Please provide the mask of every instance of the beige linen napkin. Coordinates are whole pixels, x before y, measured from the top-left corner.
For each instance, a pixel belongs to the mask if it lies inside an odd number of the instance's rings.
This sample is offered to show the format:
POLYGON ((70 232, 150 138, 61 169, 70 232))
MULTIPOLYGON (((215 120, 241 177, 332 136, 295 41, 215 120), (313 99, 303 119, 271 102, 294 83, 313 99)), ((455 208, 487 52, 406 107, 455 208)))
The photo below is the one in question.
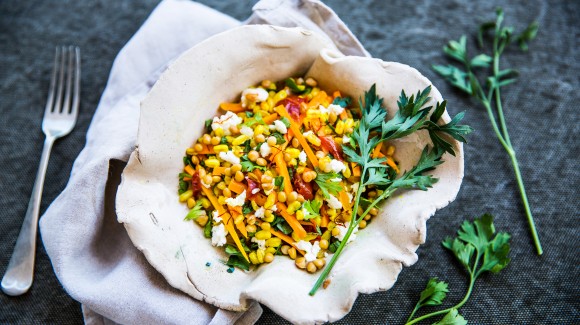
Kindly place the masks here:
MULTIPOLYGON (((174 0, 165 0, 160 3, 144 24, 120 52, 114 62, 108 82, 87 134, 86 145, 75 162, 67 186, 42 217, 40 223, 42 239, 57 276, 65 289, 74 299, 82 303, 86 324, 254 324, 263 312, 256 302, 247 312, 239 313, 222 310, 194 299, 168 285, 162 276, 148 264, 142 253, 133 246, 123 227, 116 221, 114 199, 123 165, 133 150, 136 139, 140 102, 170 62, 186 50, 210 36, 241 24, 232 18, 195 2, 174 0)), ((367 52, 333 11, 319 1, 305 0, 262 0, 253 7, 254 13, 245 23, 258 24, 264 23, 290 27, 301 26, 328 36, 346 54, 368 56, 367 52)))

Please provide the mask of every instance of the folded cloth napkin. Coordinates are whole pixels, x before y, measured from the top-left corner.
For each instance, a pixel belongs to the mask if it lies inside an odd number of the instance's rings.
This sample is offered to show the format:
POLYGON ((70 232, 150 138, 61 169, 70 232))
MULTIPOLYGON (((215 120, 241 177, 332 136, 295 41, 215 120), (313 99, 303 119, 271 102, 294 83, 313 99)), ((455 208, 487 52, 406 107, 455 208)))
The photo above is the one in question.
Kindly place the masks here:
MULTIPOLYGON (((132 244, 122 225, 116 222, 114 199, 118 179, 122 166, 115 161, 126 161, 135 147, 140 102, 169 63, 186 50, 208 37, 241 24, 236 20, 193 1, 165 0, 160 3, 144 24, 120 52, 114 62, 107 86, 102 96, 87 134, 86 145, 75 162, 66 188, 51 205, 41 219, 40 228, 43 242, 58 278, 67 292, 82 304, 86 324, 149 324, 153 323, 192 324, 254 324, 263 312, 259 304, 255 303, 245 312, 226 311, 196 300, 169 286, 160 274, 150 266, 142 254, 132 244)), ((318 0, 262 0, 255 5, 253 14, 245 23, 269 24, 305 27, 327 36, 346 54, 368 56, 365 50, 335 13, 318 0)))

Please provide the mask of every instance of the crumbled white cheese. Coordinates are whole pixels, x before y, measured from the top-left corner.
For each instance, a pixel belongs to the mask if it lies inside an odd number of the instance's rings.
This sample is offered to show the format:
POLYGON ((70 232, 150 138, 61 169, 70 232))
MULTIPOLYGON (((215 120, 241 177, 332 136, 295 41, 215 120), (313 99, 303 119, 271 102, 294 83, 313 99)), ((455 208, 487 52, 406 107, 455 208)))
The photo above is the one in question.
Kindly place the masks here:
POLYGON ((341 182, 342 180, 341 178, 337 177, 329 180, 332 182, 341 182))
POLYGON ((326 199, 330 208, 337 209, 342 209, 342 204, 336 197, 331 194, 329 194, 329 198, 327 199, 326 199))
POLYGON ((214 224, 216 224, 222 221, 222 219, 219 215, 219 212, 216 210, 215 209, 212 213, 212 219, 213 217, 214 224))
POLYGON ((331 112, 337 115, 341 114, 344 110, 344 109, 342 106, 334 104, 331 104, 327 107, 325 107, 321 105, 319 106, 319 110, 320 110, 322 114, 327 114, 331 112))
POLYGON ((346 167, 343 162, 339 161, 341 160, 332 159, 330 162, 331 171, 336 173, 340 173, 346 169, 346 167))
POLYGON ((266 249, 266 240, 262 240, 255 238, 257 237, 252 237, 251 242, 258 244, 258 249, 266 249))
POLYGON ((320 250, 319 241, 314 242, 314 244, 311 244, 311 243, 307 241, 302 240, 298 242, 297 241, 296 246, 297 248, 304 251, 305 253, 304 257, 305 257, 306 262, 311 262, 317 259, 317 254, 318 254, 320 250))
POLYGON ((345 144, 349 143, 350 141, 350 137, 345 135, 344 135, 342 139, 342 143, 345 144))
POLYGON ((299 162, 301 163, 305 163, 307 159, 307 156, 304 150, 302 150, 299 154, 299 162))
POLYGON ((203 187, 204 186, 206 188, 210 188, 211 186, 211 184, 207 184, 204 182, 204 178, 200 178, 200 181, 203 187))
POLYGON ((264 214, 265 210, 263 207, 261 207, 257 209, 254 214, 255 216, 256 217, 261 219, 264 218, 264 214))
POLYGON ((314 134, 313 131, 309 130, 311 131, 308 131, 304 133, 303 132, 303 137, 308 137, 310 135, 314 134))
POLYGON ((246 198, 246 192, 245 190, 235 198, 228 198, 225 200, 226 204, 230 206, 230 207, 243 206, 246 198))
POLYGON ((248 99, 246 97, 247 94, 257 95, 257 99, 253 102, 259 103, 257 102, 262 102, 268 99, 268 92, 265 90, 261 88, 248 88, 243 91, 241 97, 241 101, 242 107, 246 107, 248 103, 248 99))
POLYGON ((231 151, 224 152, 220 152, 219 154, 219 158, 223 160, 232 164, 239 164, 240 162, 240 158, 235 155, 233 151, 229 150, 231 151))
MULTIPOLYGON (((335 227, 339 229, 339 235, 335 236, 338 240, 342 241, 344 238, 348 230, 350 223, 351 222, 347 222, 343 225, 345 226, 339 225, 335 227)), ((353 231, 350 236, 347 243, 354 241, 356 237, 356 233, 358 232, 358 224, 353 230, 353 231)))
POLYGON ((220 224, 212 227, 212 245, 215 246, 222 246, 227 243, 226 239, 227 231, 225 228, 224 224, 220 224))
POLYGON ((249 137, 249 138, 253 138, 254 134, 253 129, 247 126, 243 126, 240 130, 240 133, 249 137))
POLYGON ((263 142, 261 146, 260 147, 260 153, 262 157, 266 158, 271 152, 271 148, 268 144, 267 142, 263 142))
POLYGON ((261 190, 259 188, 255 188, 254 189, 253 188, 251 192, 252 194, 256 194, 261 190))
POLYGON ((276 130, 282 134, 286 134, 287 132, 287 128, 285 124, 281 121, 280 120, 276 120, 275 122, 274 120, 274 126, 276 130))
POLYGON ((274 205, 269 209, 274 212, 278 210, 277 206, 275 205, 274 205))
POLYGON ((238 125, 243 122, 242 118, 238 117, 235 113, 229 111, 223 115, 214 117, 211 126, 213 131, 219 128, 223 129, 225 135, 231 135, 230 127, 238 125))

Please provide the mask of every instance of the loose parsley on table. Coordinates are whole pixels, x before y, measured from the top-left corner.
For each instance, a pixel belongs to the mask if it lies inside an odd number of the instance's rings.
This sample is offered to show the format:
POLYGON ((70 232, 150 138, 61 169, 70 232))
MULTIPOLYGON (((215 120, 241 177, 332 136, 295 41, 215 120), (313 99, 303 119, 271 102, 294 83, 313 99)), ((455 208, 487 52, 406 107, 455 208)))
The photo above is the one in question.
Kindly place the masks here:
POLYGON ((462 36, 459 41, 449 41, 443 50, 447 56, 463 65, 463 69, 452 65, 433 65, 433 69, 442 76, 452 85, 473 97, 483 105, 487 112, 493 129, 499 141, 508 154, 512 163, 521 197, 532 236, 538 255, 542 254, 543 250, 538 236, 528 200, 515 151, 510 139, 503 111, 500 89, 516 81, 517 71, 512 69, 499 69, 501 55, 510 44, 517 42, 522 50, 526 51, 528 47, 527 43, 535 38, 538 28, 538 24, 534 22, 515 38, 513 27, 502 26, 504 15, 501 8, 496 11, 497 17, 495 21, 487 22, 481 25, 478 34, 478 44, 483 47, 483 36, 488 30, 493 30, 492 56, 485 54, 480 54, 470 59, 467 49, 466 35, 462 36), (487 69, 488 74, 485 78, 485 84, 481 84, 476 73, 478 69, 487 69))
POLYGON ((424 306, 437 306, 442 304, 448 291, 448 284, 435 278, 430 279, 427 284, 426 289, 422 291, 420 298, 408 319, 405 325, 410 325, 438 315, 446 314, 445 318, 434 324, 450 324, 463 325, 468 322, 457 312, 467 301, 471 295, 476 280, 485 272, 497 273, 504 269, 510 261, 509 257, 510 245, 510 235, 502 232, 496 234, 492 215, 485 214, 472 222, 464 221, 455 239, 447 238, 441 243, 445 248, 449 249, 463 266, 469 275, 469 282, 468 289, 463 299, 453 307, 438 311, 413 319, 416 312, 424 306))

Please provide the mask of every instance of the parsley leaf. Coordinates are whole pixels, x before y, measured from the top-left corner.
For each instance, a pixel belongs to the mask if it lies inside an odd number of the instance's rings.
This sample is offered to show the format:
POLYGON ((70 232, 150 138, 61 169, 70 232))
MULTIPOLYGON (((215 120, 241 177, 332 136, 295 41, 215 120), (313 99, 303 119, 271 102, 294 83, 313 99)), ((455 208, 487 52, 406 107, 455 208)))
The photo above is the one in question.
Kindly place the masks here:
MULTIPOLYGON (((227 245, 225 249, 225 252, 229 255, 230 255, 228 260, 225 264, 232 267, 237 267, 244 270, 248 271, 250 266, 250 264, 243 256, 239 250, 231 245, 227 245)), ((250 250, 245 248, 244 246, 244 250, 248 251, 250 250)))
POLYGON ((266 172, 267 168, 266 166, 260 166, 249 160, 246 153, 246 155, 245 155, 241 157, 241 161, 240 163, 242 167, 242 171, 245 172, 251 172, 255 169, 258 169, 266 172))
POLYGON ((284 182, 284 178, 281 176, 277 176, 279 177, 275 177, 274 181, 274 185, 278 187, 280 191, 284 190, 285 183, 284 182))
POLYGON ((287 235, 289 235, 293 230, 290 226, 285 220, 285 219, 279 216, 276 216, 274 221, 271 224, 271 226, 274 226, 283 233, 287 235))
POLYGON ((304 220, 307 220, 321 216, 320 215, 320 209, 322 205, 322 202, 318 200, 308 200, 304 202, 302 206, 305 211, 304 216, 304 220))
POLYGON ((204 227, 204 237, 207 238, 211 238, 212 236, 212 231, 211 233, 213 223, 213 219, 212 218, 208 218, 208 220, 205 226, 204 227))
POLYGON ((253 118, 250 118, 246 120, 247 121, 242 124, 243 125, 250 127, 251 127, 256 124, 261 124, 265 125, 265 122, 264 122, 260 113, 257 113, 253 115, 253 118))
POLYGON ((212 130, 211 125, 213 121, 212 119, 209 119, 205 120, 204 124, 206 131, 206 133, 210 134, 212 130))
POLYGON ((458 313, 457 309, 453 309, 448 312, 444 318, 437 322, 432 325, 466 325, 467 321, 458 313))
POLYGON ((197 201, 195 205, 189 212, 186 216, 184 220, 190 221, 191 220, 195 220, 199 217, 206 214, 205 210, 202 209, 202 206, 201 201, 197 201))
POLYGON ((315 179, 316 184, 318 185, 323 194, 326 199, 330 198, 330 194, 337 196, 342 189, 340 182, 334 182, 330 180, 332 179, 341 177, 338 174, 333 172, 329 173, 324 173, 318 169, 316 169, 317 175, 315 179))
POLYGON ((475 283, 479 276, 485 272, 498 273, 507 266, 510 260, 508 256, 510 249, 509 239, 510 235, 506 233, 496 233, 493 221, 493 216, 485 214, 472 222, 464 221, 457 233, 457 237, 453 239, 448 238, 443 241, 442 245, 451 251, 467 271, 470 279, 466 295, 463 300, 453 307, 440 311, 435 312, 413 319, 415 312, 423 306, 436 306, 442 304, 448 290, 447 283, 438 281, 436 278, 430 279, 417 304, 407 321, 407 325, 414 324, 431 317, 447 313, 445 317, 435 324, 459 324, 463 325, 467 323, 457 310, 465 304, 471 295, 475 283))
POLYGON ((345 108, 349 106, 351 102, 351 98, 349 97, 342 97, 338 96, 333 100, 332 104, 341 106, 341 107, 345 108))
POLYGON ((286 140, 283 135, 279 132, 271 132, 270 135, 276 138, 276 144, 283 144, 287 141, 286 140))
MULTIPOLYGON (((518 72, 513 69, 499 69, 501 57, 507 47, 514 42, 518 43, 521 49, 525 51, 529 48, 527 43, 536 37, 538 30, 538 24, 534 21, 519 35, 514 38, 514 28, 509 26, 503 26, 504 14, 502 8, 497 8, 495 21, 487 22, 480 26, 478 34, 478 44, 483 47, 483 37, 486 32, 491 31, 493 40, 490 47, 491 56, 480 54, 470 59, 467 52, 466 36, 462 36, 459 41, 449 41, 444 48, 445 54, 451 58, 460 62, 462 67, 434 65, 433 69, 442 76, 452 85, 464 91, 475 98, 486 110, 493 130, 500 143, 509 156, 518 179, 517 184, 536 250, 538 255, 542 255, 543 251, 536 229, 526 192, 523 183, 515 151, 509 135, 504 112, 505 107, 502 105, 501 94, 502 87, 514 83, 518 72), (478 70, 474 68, 487 67, 493 63, 491 68, 478 70), (485 84, 480 83, 479 79, 485 79, 485 84)), ((432 120, 427 126, 433 143, 442 150, 449 152, 450 147, 444 143, 444 139, 433 132, 443 132, 458 140, 463 138, 468 130, 464 127, 458 126, 455 118, 447 125, 436 126, 432 120)))
POLYGON ((290 122, 288 118, 284 117, 283 117, 279 120, 288 128, 289 128, 291 123, 290 122))
POLYGON ((303 94, 312 89, 310 88, 305 85, 298 85, 294 79, 295 78, 287 78, 285 81, 286 86, 287 86, 291 89, 293 93, 298 94, 298 95, 303 94))

